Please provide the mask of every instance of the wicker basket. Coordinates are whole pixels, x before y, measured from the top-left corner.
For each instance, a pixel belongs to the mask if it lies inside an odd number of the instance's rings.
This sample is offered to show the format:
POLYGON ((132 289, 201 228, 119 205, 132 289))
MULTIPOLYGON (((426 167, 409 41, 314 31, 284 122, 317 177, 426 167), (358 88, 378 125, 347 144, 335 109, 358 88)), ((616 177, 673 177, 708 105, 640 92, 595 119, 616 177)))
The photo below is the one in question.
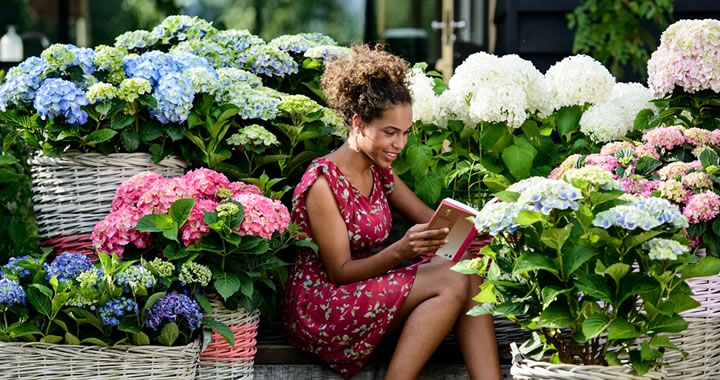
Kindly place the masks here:
POLYGON ((202 352, 200 356, 200 365, 198 369, 198 379, 206 380, 211 379, 253 379, 253 372, 254 356, 257 351, 256 338, 260 315, 259 309, 249 313, 241 308, 236 311, 231 311, 224 307, 218 299, 210 299, 214 312, 210 317, 219 322, 227 324, 234 333, 235 345, 231 347, 221 335, 213 331, 211 342, 202 352))
POLYGON ((41 154, 32 157, 29 161, 32 173, 34 210, 36 215, 39 235, 42 239, 59 238, 69 240, 87 240, 95 225, 108 214, 116 191, 120 184, 136 174, 149 170, 171 177, 182 175, 188 166, 186 162, 171 156, 156 164, 152 162, 151 155, 146 153, 115 154, 105 155, 94 153, 72 153, 56 157, 48 157, 41 154))
POLYGON ((197 340, 186 346, 167 347, 163 346, 120 346, 109 348, 94 346, 66 345, 41 343, 0 343, 0 379, 22 379, 45 380, 70 379, 76 380, 93 379, 166 379, 170 380, 195 379, 197 370, 200 345, 197 340))
POLYGON ((505 346, 510 344, 513 342, 524 342, 530 338, 530 331, 521 329, 520 325, 503 317, 494 317, 494 323, 496 339, 498 345, 505 346))
POLYGON ((510 372, 515 380, 533 380, 538 379, 561 380, 571 379, 586 380, 661 380, 666 378, 664 370, 651 371, 646 374, 641 376, 636 374, 630 366, 610 366, 588 365, 554 364, 527 359, 520 352, 514 342, 511 346, 513 360, 513 364, 510 372))

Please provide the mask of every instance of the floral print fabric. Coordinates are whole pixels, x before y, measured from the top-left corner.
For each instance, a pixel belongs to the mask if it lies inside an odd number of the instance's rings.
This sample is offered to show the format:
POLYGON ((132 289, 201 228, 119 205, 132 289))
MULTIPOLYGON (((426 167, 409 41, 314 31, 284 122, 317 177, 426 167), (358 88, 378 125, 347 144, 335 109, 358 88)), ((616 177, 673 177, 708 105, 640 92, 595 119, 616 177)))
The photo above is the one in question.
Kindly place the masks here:
MULTIPOLYGON (((320 359, 345 376, 351 376, 358 372, 370 357, 375 347, 385 333, 396 311, 402 306, 413 284, 418 267, 426 258, 408 267, 391 270, 384 275, 366 280, 338 286, 329 281, 319 257, 310 248, 300 248, 297 252, 294 264, 286 284, 283 312, 284 326, 292 342, 300 349, 318 355, 320 359)), ((332 161, 322 158, 314 159, 293 194, 293 208, 291 219, 312 239, 305 201, 305 193, 320 175, 324 175, 334 195, 347 228, 352 258, 356 259, 370 256, 372 249, 380 247, 388 235, 391 225, 391 215, 387 198, 393 190, 393 177, 391 169, 371 168, 374 182, 370 196, 364 196, 347 179, 332 161)))

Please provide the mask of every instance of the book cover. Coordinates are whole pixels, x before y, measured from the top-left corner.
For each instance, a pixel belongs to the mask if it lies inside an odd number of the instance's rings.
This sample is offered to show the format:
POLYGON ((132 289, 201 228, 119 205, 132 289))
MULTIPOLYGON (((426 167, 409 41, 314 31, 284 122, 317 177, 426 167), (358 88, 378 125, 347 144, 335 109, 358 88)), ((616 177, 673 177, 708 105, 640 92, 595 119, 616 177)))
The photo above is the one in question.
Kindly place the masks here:
POLYGON ((472 222, 466 218, 476 216, 478 212, 476 209, 450 198, 445 198, 441 202, 432 217, 429 223, 428 229, 449 228, 449 232, 447 236, 448 243, 437 250, 436 255, 445 257, 455 262, 459 261, 463 254, 476 236, 477 232, 472 222))

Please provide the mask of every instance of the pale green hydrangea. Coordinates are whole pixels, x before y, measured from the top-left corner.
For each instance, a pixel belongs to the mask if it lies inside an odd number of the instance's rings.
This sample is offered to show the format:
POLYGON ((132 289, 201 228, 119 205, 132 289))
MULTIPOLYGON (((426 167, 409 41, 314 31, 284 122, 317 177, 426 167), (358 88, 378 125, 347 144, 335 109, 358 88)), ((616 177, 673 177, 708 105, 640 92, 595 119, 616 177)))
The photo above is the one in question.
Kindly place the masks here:
POLYGON ((299 125, 305 116, 320 110, 321 106, 316 102, 308 97, 303 95, 287 95, 282 98, 282 100, 278 106, 279 109, 290 117, 295 125, 299 125))
POLYGON ((150 93, 152 89, 150 82, 145 79, 141 78, 130 78, 122 81, 118 93, 118 98, 119 98, 129 103, 133 102, 138 99, 141 95, 150 93))
POLYGON ((173 273, 175 266, 171 262, 165 261, 161 259, 156 257, 152 261, 148 261, 142 260, 142 266, 147 269, 158 274, 161 277, 170 277, 173 273))
POLYGON ((348 132, 343 119, 338 115, 336 111, 332 109, 327 107, 323 107, 323 115, 320 120, 326 125, 332 128, 334 136, 342 137, 346 137, 348 132))
POLYGON ((206 266, 192 262, 187 262, 183 264, 180 272, 179 279, 183 285, 194 284, 199 284, 203 286, 207 286, 212 278, 212 273, 210 269, 206 266))
POLYGON ((216 212, 218 212, 218 216, 222 218, 229 217, 238 214, 240 210, 238 206, 235 204, 231 202, 227 202, 221 204, 216 207, 216 212))
POLYGON ((253 124, 243 128, 239 132, 234 134, 227 139, 228 144, 234 145, 239 147, 243 147, 247 145, 260 146, 270 146, 279 144, 277 137, 272 133, 260 125, 253 124))
POLYGON ((679 256, 689 253, 688 247, 676 241, 668 239, 658 238, 654 238, 644 243, 643 248, 649 251, 650 258, 654 260, 675 260, 679 256))
POLYGON ((219 84, 218 78, 205 67, 193 67, 185 70, 184 75, 190 79, 193 85, 193 87, 196 93, 201 93, 212 94, 217 91, 219 84))
POLYGON ((217 193, 217 197, 221 199, 226 199, 232 197, 233 195, 232 191, 228 189, 224 188, 220 188, 217 193))
POLYGON ((75 55, 65 44, 53 44, 42 52, 41 56, 50 68, 60 71, 63 71, 75 61, 75 55))
POLYGON ((621 188, 620 184, 615 180, 613 178, 612 174, 600 168, 593 166, 587 166, 580 168, 567 170, 564 175, 565 180, 570 183, 583 182, 589 183, 598 188, 603 188, 608 190, 619 189, 621 188))
POLYGON ((98 268, 93 268, 82 273, 76 278, 79 283, 81 288, 89 289, 97 285, 98 281, 98 268))
POLYGON ((86 97, 91 104, 95 104, 96 103, 114 99, 118 95, 118 90, 111 84, 106 83, 102 82, 98 82, 90 87, 86 93, 86 97))

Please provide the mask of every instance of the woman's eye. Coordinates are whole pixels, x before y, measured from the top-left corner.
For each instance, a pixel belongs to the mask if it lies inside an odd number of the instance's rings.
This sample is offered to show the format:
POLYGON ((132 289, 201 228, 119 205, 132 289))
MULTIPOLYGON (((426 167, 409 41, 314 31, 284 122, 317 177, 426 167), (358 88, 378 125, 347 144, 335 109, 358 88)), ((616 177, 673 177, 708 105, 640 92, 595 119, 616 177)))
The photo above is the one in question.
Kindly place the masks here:
POLYGON ((390 131, 386 131, 384 132, 386 136, 390 136, 394 135, 394 132, 390 131))

